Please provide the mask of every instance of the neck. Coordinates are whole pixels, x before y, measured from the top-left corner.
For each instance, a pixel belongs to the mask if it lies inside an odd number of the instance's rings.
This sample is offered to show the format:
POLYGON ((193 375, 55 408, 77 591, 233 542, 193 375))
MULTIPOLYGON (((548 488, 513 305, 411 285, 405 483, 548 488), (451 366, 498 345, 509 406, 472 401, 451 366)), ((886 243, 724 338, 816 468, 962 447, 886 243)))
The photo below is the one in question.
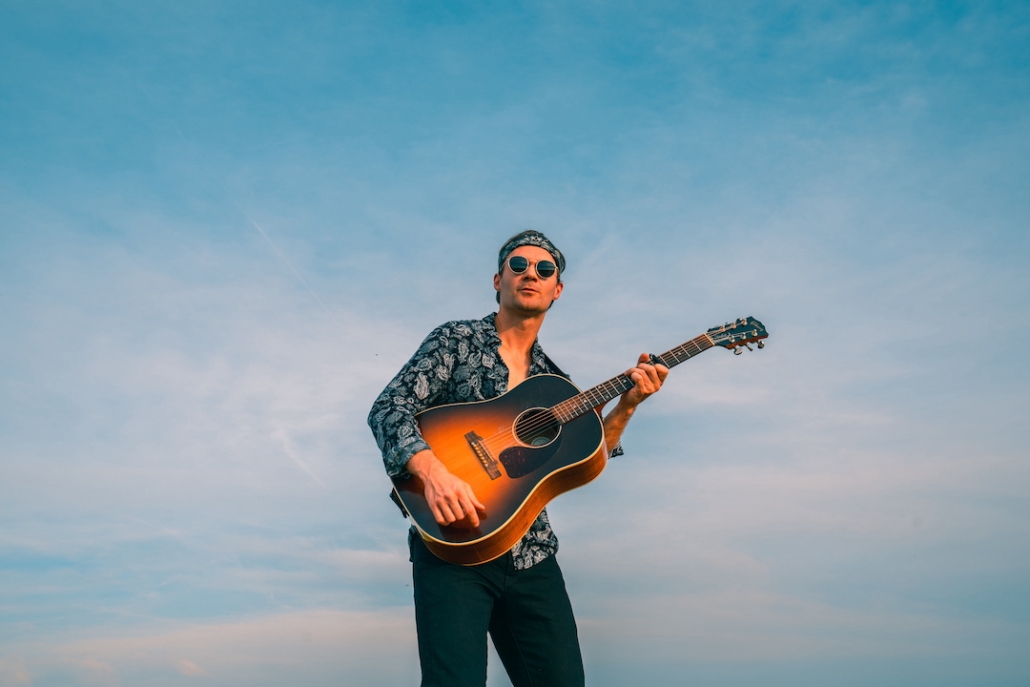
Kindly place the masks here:
POLYGON ((531 349, 545 318, 546 312, 527 314, 516 312, 503 307, 498 310, 495 320, 496 329, 503 345, 513 351, 527 352, 531 349))

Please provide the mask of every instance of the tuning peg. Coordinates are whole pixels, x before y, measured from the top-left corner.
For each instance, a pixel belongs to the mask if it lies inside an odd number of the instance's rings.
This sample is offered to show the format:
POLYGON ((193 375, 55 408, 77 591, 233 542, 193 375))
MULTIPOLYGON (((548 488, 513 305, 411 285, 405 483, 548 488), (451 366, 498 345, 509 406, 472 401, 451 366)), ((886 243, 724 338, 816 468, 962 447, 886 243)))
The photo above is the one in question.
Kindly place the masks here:
POLYGON ((739 355, 742 353, 742 349, 738 346, 733 348, 733 351, 734 355, 739 355))
POLYGON ((758 341, 757 346, 759 349, 763 349, 765 346, 764 341, 760 341, 762 340, 758 341))

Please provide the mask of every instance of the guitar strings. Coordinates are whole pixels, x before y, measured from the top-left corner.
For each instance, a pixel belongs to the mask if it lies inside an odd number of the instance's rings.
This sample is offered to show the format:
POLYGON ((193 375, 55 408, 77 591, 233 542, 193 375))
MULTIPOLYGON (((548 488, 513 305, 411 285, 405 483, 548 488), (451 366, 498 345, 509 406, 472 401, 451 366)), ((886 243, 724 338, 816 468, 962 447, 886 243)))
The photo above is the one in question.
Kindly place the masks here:
MULTIPOLYGON (((509 437, 525 443, 537 437, 543 436, 556 426, 560 427, 588 412, 593 408, 628 390, 629 387, 622 388, 630 379, 624 374, 616 377, 547 408, 540 408, 535 416, 525 421, 520 428, 516 422, 511 426, 482 439, 482 444, 489 449, 508 446, 509 437), (567 419, 561 419, 567 412, 561 406, 567 406, 567 410, 573 414, 567 419), (607 395, 612 391, 616 391, 615 395, 607 395)), ((674 366, 716 345, 716 340, 706 332, 656 357, 668 367, 674 366)))
MULTIPOLYGON (((617 390, 630 380, 623 374, 547 408, 538 408, 539 412, 519 426, 517 420, 511 426, 483 439, 481 443, 486 444, 488 448, 507 447, 507 440, 509 436, 528 444, 528 440, 542 436, 551 428, 561 426, 585 414, 601 403, 615 397, 614 395, 604 399, 609 390, 603 387, 611 387, 611 391, 617 390), (571 406, 568 410, 573 413, 565 422, 560 419, 558 408, 566 405, 571 406), (590 399, 600 395, 596 403, 590 399)), ((628 388, 619 393, 624 393, 628 388)))
MULTIPOLYGON (((625 373, 587 390, 553 405, 548 408, 539 408, 539 412, 519 427, 517 421, 510 426, 482 439, 482 443, 488 449, 509 448, 511 438, 528 445, 532 439, 542 436, 555 427, 560 427, 585 414, 597 406, 610 400, 632 387, 619 388, 630 380, 625 373), (559 406, 571 406, 567 409, 573 413, 568 419, 562 421, 561 416, 566 413, 559 410, 559 406), (619 391, 613 395, 607 396, 609 391, 619 391)), ((670 368, 716 345, 716 341, 706 332, 656 357, 665 365, 670 368)))
MULTIPOLYGON (((622 374, 609 380, 545 409, 538 414, 539 419, 535 418, 528 421, 521 428, 525 435, 534 436, 556 424, 560 426, 588 412, 595 407, 608 401, 632 387, 624 387, 629 381, 627 374, 622 374), (558 406, 570 405, 569 410, 573 412, 572 416, 563 421, 558 406), (614 395, 608 396, 609 391, 618 391, 614 395)), ((703 334, 655 357, 668 367, 672 367, 715 345, 710 336, 703 334), (703 347, 701 343, 709 343, 703 347)), ((488 441, 509 433, 507 429, 486 439, 488 441)), ((511 432, 517 439, 519 432, 514 431, 514 424, 511 432)))
MULTIPOLYGON (((561 426, 585 414, 601 403, 605 403, 621 393, 625 393, 632 385, 611 396, 606 392, 618 390, 630 380, 625 373, 609 380, 547 408, 541 408, 537 416, 528 420, 519 428, 514 422, 510 428, 506 428, 482 440, 483 444, 490 449, 507 446, 508 436, 520 440, 536 438, 554 426, 561 426), (564 405, 572 405, 569 410, 575 413, 564 422, 560 418, 558 408, 564 405), (591 397, 597 397, 595 403, 591 397)), ((707 338, 707 335, 701 335, 658 356, 666 366, 671 367, 705 350, 713 345, 702 347, 697 340, 707 338), (688 345, 698 349, 693 352, 688 350, 688 345), (672 358, 668 363, 663 361, 672 358), (681 359, 681 354, 687 354, 681 359)))

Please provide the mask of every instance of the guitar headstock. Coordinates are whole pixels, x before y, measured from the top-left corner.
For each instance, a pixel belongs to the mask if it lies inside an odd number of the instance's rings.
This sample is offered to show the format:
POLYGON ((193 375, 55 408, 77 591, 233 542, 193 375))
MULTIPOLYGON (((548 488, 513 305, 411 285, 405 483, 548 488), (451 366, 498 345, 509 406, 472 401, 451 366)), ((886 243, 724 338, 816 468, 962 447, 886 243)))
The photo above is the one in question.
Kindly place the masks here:
POLYGON ((768 333, 763 324, 752 317, 738 319, 731 323, 709 329, 706 333, 712 339, 713 343, 734 350, 734 354, 740 354, 744 345, 751 351, 750 343, 758 341, 758 348, 763 348, 765 343, 761 340, 768 337, 768 333))

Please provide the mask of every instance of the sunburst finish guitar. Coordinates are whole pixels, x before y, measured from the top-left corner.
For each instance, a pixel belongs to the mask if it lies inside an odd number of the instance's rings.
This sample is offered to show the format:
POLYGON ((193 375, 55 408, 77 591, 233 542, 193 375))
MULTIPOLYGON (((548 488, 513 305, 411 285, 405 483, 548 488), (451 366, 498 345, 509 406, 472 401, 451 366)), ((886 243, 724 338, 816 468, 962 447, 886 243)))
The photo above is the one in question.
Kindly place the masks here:
MULTIPOLYGON (((556 496, 594 480, 606 465, 608 452, 600 419, 593 409, 631 389, 633 381, 624 373, 583 392, 558 375, 533 375, 503 395, 487 401, 440 406, 423 411, 416 416, 423 437, 448 470, 469 484, 486 509, 478 527, 473 528, 467 518, 446 526, 438 525, 423 495, 423 483, 416 477, 393 479, 394 491, 429 549, 437 556, 452 563, 474 565, 490 561, 508 551, 526 532, 545 505, 556 496)), ((757 341, 760 348, 768 334, 762 323, 750 317, 717 327, 651 359, 670 368, 716 345, 741 353, 741 347, 757 341)))

